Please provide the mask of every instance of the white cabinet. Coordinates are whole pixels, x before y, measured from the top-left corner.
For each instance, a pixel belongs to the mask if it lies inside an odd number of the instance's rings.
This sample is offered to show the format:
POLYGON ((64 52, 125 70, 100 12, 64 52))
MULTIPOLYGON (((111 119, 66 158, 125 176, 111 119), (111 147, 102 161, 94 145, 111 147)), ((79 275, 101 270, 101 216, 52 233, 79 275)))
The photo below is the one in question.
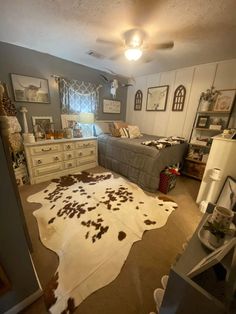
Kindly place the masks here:
POLYGON ((210 201, 214 203, 216 202, 225 180, 227 176, 231 176, 235 178, 236 176, 236 168, 235 164, 236 152, 236 140, 230 139, 225 138, 221 136, 217 136, 213 138, 213 142, 211 148, 210 154, 208 159, 203 177, 199 191, 197 199, 197 204, 206 199, 209 187, 209 185, 211 182, 210 176, 213 168, 217 168, 221 169, 222 176, 221 180, 216 182, 213 189, 210 201))
POLYGON ((97 141, 95 137, 89 138, 78 138, 72 139, 52 140, 42 141, 34 143, 28 143, 24 144, 26 155, 27 163, 30 179, 30 183, 33 184, 53 179, 63 175, 72 174, 97 166, 97 141))

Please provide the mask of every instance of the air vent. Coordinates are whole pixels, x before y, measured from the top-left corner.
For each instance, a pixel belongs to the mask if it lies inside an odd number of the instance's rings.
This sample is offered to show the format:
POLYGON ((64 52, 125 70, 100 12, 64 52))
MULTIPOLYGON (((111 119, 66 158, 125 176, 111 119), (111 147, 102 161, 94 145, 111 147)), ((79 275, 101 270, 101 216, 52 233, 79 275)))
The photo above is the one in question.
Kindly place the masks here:
POLYGON ((105 56, 95 51, 91 50, 90 50, 87 52, 85 53, 95 58, 100 59, 104 59, 105 57, 105 56))

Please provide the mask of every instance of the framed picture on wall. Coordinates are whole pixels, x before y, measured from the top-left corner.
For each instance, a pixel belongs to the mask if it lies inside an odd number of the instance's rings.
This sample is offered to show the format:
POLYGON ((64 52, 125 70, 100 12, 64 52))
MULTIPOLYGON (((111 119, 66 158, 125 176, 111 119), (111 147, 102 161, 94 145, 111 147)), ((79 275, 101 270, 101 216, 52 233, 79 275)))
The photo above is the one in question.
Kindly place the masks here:
POLYGON ((234 102, 236 90, 234 89, 230 89, 232 90, 219 90, 219 93, 216 99, 213 109, 213 111, 217 111, 221 112, 222 111, 226 112, 230 112, 232 108, 234 102))
POLYGON ((118 115, 121 111, 121 102, 116 100, 110 100, 104 99, 103 102, 103 113, 118 113, 118 115))
POLYGON ((33 77, 22 75, 15 74, 11 74, 11 78, 13 90, 14 97, 15 101, 19 102, 40 103, 50 103, 49 91, 48 80, 46 79, 33 77))
POLYGON ((146 110, 149 111, 164 111, 166 110, 166 106, 168 95, 169 86, 167 85, 162 86, 152 87, 148 88, 147 97, 146 110))

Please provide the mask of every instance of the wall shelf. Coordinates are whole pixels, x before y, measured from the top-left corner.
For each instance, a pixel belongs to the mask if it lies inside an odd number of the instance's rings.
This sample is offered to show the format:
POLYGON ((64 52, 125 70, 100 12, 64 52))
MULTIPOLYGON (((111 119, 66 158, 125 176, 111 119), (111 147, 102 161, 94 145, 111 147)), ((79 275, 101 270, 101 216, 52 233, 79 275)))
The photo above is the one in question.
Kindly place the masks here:
POLYGON ((197 160, 190 158, 186 157, 185 159, 189 161, 191 161, 197 163, 206 165, 206 162, 200 161, 201 160, 197 160))
POLYGON ((201 131, 213 132, 217 132, 222 133, 222 129, 218 130, 215 129, 203 128, 196 127, 193 129, 201 131))
POLYGON ((210 150, 211 149, 212 137, 223 132, 224 129, 228 127, 229 122, 231 114, 231 112, 227 111, 212 111, 214 110, 202 111, 201 108, 201 98, 199 101, 198 107, 192 129, 188 151, 187 155, 184 162, 183 171, 184 174, 197 179, 202 179, 210 150), (218 127, 221 127, 221 129, 214 129, 218 127))

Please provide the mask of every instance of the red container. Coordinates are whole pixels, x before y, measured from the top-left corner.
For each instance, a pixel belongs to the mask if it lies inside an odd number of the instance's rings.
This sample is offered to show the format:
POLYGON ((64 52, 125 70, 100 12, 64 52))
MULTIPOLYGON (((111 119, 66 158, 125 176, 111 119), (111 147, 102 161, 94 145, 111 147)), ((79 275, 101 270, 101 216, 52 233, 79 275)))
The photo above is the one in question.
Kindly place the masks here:
POLYGON ((174 188, 176 184, 176 180, 177 178, 176 174, 166 173, 166 171, 164 171, 160 173, 159 191, 160 191, 165 194, 169 192, 170 190, 174 188))

